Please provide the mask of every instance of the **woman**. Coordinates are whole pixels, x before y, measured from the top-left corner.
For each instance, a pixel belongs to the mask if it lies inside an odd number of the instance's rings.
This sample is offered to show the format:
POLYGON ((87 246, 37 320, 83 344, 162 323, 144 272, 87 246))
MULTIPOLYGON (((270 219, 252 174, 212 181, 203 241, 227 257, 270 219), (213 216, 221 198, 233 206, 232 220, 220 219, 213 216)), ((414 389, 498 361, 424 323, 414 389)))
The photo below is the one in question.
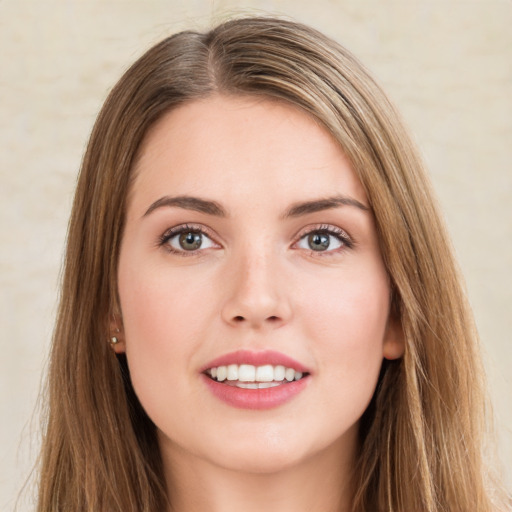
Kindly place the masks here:
POLYGON ((389 511, 491 511, 493 507, 481 452, 485 405, 477 338, 447 240, 421 162, 389 101, 360 64, 345 49, 308 27, 266 17, 230 20, 207 33, 183 32, 160 42, 133 65, 116 85, 99 115, 84 158, 71 217, 61 303, 51 358, 48 423, 41 464, 39 510, 136 511, 254 510, 389 511))

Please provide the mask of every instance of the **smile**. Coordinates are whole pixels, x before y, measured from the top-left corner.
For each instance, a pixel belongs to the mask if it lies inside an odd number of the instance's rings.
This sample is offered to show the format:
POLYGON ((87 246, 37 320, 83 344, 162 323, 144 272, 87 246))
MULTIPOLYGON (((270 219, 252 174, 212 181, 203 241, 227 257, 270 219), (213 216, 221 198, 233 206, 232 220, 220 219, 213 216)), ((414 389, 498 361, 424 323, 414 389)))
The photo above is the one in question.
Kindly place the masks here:
POLYGON ((244 350, 240 350, 220 357, 209 363, 201 372, 203 380, 210 391, 215 397, 231 407, 258 410, 275 408, 288 402, 305 390, 311 379, 311 375, 308 369, 293 359, 283 354, 273 351, 256 352, 244 350))
POLYGON ((265 389, 282 385, 286 383, 300 380, 304 374, 294 368, 281 365, 270 365, 256 366, 249 364, 232 364, 209 368, 205 373, 217 382, 224 382, 225 384, 244 389, 265 389))

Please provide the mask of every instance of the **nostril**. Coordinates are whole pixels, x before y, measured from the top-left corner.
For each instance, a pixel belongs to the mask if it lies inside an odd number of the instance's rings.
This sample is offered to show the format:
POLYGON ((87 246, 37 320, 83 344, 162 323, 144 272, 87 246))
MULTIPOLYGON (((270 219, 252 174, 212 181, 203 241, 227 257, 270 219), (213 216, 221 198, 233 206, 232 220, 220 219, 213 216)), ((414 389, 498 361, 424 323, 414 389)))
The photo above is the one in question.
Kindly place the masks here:
MULTIPOLYGON (((231 322, 235 324, 239 324, 247 322, 252 323, 252 319, 250 316, 248 317, 241 315, 237 315, 232 317, 231 322)), ((271 324, 276 324, 280 322, 282 317, 274 315, 269 316, 261 318, 261 321, 270 323, 271 324)), ((259 320, 256 319, 255 322, 259 324, 259 320)))

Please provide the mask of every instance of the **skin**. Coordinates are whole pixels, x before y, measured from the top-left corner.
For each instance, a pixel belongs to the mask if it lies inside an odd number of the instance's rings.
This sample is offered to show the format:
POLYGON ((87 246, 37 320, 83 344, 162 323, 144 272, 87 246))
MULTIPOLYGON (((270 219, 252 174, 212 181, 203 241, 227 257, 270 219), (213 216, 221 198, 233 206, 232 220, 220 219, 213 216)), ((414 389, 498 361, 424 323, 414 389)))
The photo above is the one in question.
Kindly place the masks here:
POLYGON ((403 340, 399 323, 389 316, 390 290, 371 211, 346 204, 290 217, 283 216, 294 204, 342 195, 368 206, 366 194, 339 146, 321 126, 294 106, 264 99, 215 96, 183 105, 164 116, 147 134, 135 169, 136 176, 129 200, 118 274, 121 311, 112 328, 120 328, 117 352, 126 352, 132 381, 139 400, 157 427, 171 501, 174 511, 335 511, 348 510, 351 497, 350 477, 357 455, 357 425, 374 392, 383 358, 393 359, 402 356, 403 340), (200 370, 214 358, 239 349, 255 351, 270 349, 286 354, 306 366, 311 373, 307 387, 290 401, 276 408, 255 411, 233 407, 214 397, 203 381, 200 370), (153 203, 164 196, 192 196, 216 202, 227 212, 223 217, 176 206, 161 206, 144 215, 153 203), (177 237, 162 243, 162 236, 171 228, 182 225, 208 231, 199 250, 184 252, 177 237), (312 251, 306 233, 324 228, 343 230, 347 243, 330 234, 328 250, 312 251), (169 244, 182 253, 169 252, 169 244))

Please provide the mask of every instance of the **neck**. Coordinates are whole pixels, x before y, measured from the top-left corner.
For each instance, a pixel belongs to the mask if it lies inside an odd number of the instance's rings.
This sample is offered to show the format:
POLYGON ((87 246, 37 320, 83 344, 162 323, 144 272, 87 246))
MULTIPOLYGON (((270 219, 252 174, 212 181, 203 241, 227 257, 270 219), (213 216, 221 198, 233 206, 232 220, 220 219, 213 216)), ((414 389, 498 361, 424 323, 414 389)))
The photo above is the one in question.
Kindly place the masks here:
POLYGON ((309 459, 274 472, 252 473, 221 467, 184 451, 174 445, 162 450, 165 470, 171 505, 170 512, 202 512, 206 510, 213 512, 262 512, 310 512, 314 511, 329 512, 350 512, 352 499, 351 475, 355 459, 355 450, 341 454, 339 448, 331 446, 309 459))

